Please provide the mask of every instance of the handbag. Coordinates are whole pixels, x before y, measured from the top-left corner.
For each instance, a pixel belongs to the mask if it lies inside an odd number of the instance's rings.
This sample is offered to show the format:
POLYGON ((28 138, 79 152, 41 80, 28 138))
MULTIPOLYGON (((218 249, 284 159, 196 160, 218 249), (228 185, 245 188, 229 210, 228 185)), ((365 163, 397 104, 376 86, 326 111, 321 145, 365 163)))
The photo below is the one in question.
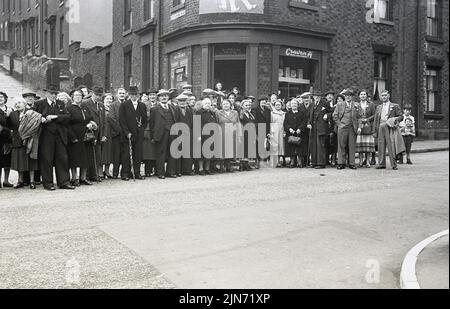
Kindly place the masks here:
POLYGON ((96 136, 94 132, 94 131, 91 130, 87 130, 84 136, 84 142, 93 143, 96 141, 96 136))
POLYGON ((298 146, 300 146, 302 141, 300 137, 294 136, 289 136, 288 139, 288 144, 298 146))
POLYGON ((266 138, 265 141, 265 147, 266 151, 270 151, 271 147, 271 142, 270 138, 266 138))

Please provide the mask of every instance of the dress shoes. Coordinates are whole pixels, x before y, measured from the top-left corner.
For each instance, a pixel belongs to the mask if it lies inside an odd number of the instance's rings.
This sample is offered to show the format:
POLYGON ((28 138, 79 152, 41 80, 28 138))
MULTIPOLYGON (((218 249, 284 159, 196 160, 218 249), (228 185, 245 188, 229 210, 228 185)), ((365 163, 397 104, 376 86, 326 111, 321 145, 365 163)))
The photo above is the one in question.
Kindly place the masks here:
POLYGON ((382 170, 387 168, 384 166, 379 166, 375 168, 378 170, 382 170))
POLYGON ((167 178, 164 176, 158 176, 158 178, 163 180, 167 178))
POLYGON ((12 188, 15 186, 13 185, 8 182, 4 182, 3 185, 4 188, 12 188))
POLYGON ((339 170, 344 170, 345 168, 345 166, 344 165, 340 165, 336 168, 339 170))
POLYGON ((348 169, 357 170, 357 167, 353 165, 352 165, 348 167, 350 168, 348 169))
POLYGON ((398 168, 399 167, 396 166, 392 167, 392 170, 398 170, 398 168))
POLYGON ((63 185, 65 186, 61 186, 60 189, 63 190, 75 190, 75 187, 74 187, 70 185, 63 185))
POLYGON ((25 187, 26 186, 23 182, 19 182, 15 187, 14 185, 14 189, 20 189, 25 187))
POLYGON ((325 169, 325 166, 316 166, 315 169, 325 169))
POLYGON ((128 181, 131 179, 128 177, 122 177, 121 179, 124 181, 128 181))
POLYGON ((35 183, 30 183, 30 188, 31 190, 35 190, 36 188, 36 187, 35 183))
POLYGON ((168 178, 175 179, 177 178, 177 175, 169 175, 168 178))
POLYGON ((145 180, 145 177, 144 177, 140 175, 138 176, 136 176, 135 179, 138 180, 145 180))
POLYGON ((44 186, 44 189, 48 191, 54 191, 57 189, 53 186, 44 186))
POLYGON ((413 165, 412 161, 408 159, 407 162, 408 165, 413 165))
POLYGON ((90 181, 84 180, 83 180, 79 182, 80 185, 91 186, 93 185, 90 181))
POLYGON ((75 181, 71 181, 71 185, 75 187, 79 187, 80 185, 80 181, 78 180, 73 180, 75 181))

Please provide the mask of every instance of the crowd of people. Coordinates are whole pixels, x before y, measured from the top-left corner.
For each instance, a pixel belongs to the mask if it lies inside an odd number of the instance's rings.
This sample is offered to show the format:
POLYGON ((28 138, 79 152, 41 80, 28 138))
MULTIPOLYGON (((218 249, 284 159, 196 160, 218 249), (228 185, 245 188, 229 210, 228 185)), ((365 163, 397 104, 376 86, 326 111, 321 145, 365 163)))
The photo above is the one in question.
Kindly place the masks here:
POLYGON ((80 186, 90 186, 108 179, 141 180, 154 176, 160 179, 233 172, 260 169, 262 164, 276 168, 308 168, 323 169, 329 166, 344 169, 371 168, 386 169, 386 147, 388 151, 392 170, 404 162, 403 156, 406 152, 406 164, 412 164, 410 155, 415 133, 415 125, 410 105, 401 106, 391 102, 389 91, 380 94, 381 103, 377 106, 370 100, 368 91, 362 90, 356 93, 350 88, 337 94, 332 91, 321 93, 316 90, 283 101, 275 94, 259 97, 241 96, 237 87, 227 94, 220 83, 214 89, 205 89, 200 98, 194 97, 192 85, 185 85, 179 93, 176 89, 140 92, 137 87, 121 88, 114 94, 104 92, 102 88, 81 86, 69 93, 62 92, 55 86, 49 86, 41 100, 35 93, 25 93, 13 102, 14 109, 8 106, 8 95, 0 90, 0 187, 31 188, 41 184, 46 190, 55 191, 54 176, 59 189, 72 190, 80 186), (192 146, 180 157, 173 155, 172 142, 181 136, 173 131, 173 125, 181 123, 193 133, 196 126, 201 129, 210 124, 216 124, 222 128, 219 141, 223 147, 211 146, 214 132, 202 130, 197 140, 195 134, 188 135, 190 147, 196 142, 204 149, 217 147, 213 157, 202 152, 196 157, 192 146), (15 186, 9 182, 10 170, 18 171, 18 182, 15 186), (258 143, 261 139, 270 156, 263 155, 258 143), (245 128, 255 127, 255 135, 245 128), (378 151, 378 166, 375 158, 378 151), (359 153, 359 163, 355 162, 359 153), (238 150, 241 144, 243 152, 238 150))

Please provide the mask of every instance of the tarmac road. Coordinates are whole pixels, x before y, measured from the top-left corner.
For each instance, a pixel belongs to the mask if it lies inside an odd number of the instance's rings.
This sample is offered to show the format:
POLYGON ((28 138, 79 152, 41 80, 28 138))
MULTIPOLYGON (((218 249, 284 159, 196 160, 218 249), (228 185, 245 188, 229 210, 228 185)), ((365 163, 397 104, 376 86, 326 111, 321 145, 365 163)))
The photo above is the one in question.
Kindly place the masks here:
POLYGON ((324 171, 292 169, 266 169, 246 173, 164 180, 151 179, 137 182, 108 181, 96 186, 80 188, 73 192, 57 191, 53 193, 40 190, 0 190, 0 288, 104 288, 398 288, 400 268, 405 255, 412 246, 431 235, 449 228, 449 152, 437 152, 413 155, 414 166, 400 166, 400 171, 365 169, 356 171, 329 169, 324 171))

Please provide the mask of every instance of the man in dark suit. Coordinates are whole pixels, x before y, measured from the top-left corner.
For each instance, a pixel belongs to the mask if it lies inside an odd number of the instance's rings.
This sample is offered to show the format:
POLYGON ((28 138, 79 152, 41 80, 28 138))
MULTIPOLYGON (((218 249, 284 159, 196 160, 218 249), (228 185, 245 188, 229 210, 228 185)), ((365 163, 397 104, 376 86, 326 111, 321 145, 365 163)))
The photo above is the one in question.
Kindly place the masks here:
POLYGON ((176 163, 170 152, 170 146, 173 139, 170 134, 171 126, 177 122, 177 117, 175 108, 169 103, 169 96, 170 92, 166 90, 160 90, 158 93, 158 99, 159 103, 151 110, 150 129, 151 139, 153 143, 155 143, 157 156, 156 167, 157 174, 160 179, 165 179, 166 175, 171 178, 177 178, 175 167, 176 163), (165 164, 167 160, 167 169, 166 171, 165 164))
MULTIPOLYGON (((121 157, 128 152, 129 147, 126 144, 126 150, 122 149, 122 145, 124 145, 125 138, 122 131, 119 114, 120 107, 126 100, 128 95, 126 89, 120 87, 117 91, 117 100, 111 105, 109 114, 108 121, 110 125, 114 129, 111 135, 112 141, 113 152, 112 156, 113 162, 113 179, 118 179, 119 175, 120 167, 124 159, 121 157)), ((123 179, 123 168, 122 170, 121 176, 123 179)))
POLYGON ((71 190, 76 189, 70 183, 70 179, 67 150, 68 134, 67 125, 70 119, 70 115, 68 113, 64 102, 56 100, 58 90, 56 86, 50 85, 46 91, 46 98, 35 102, 34 110, 42 115, 42 129, 39 142, 39 160, 43 183, 45 190, 54 191, 53 166, 55 166, 56 170, 57 185, 61 189, 71 190))
POLYGON ((330 110, 327 105, 324 99, 322 99, 322 95, 319 91, 315 91, 313 94, 314 101, 313 106, 311 109, 307 129, 308 127, 311 131, 310 149, 311 155, 311 164, 313 168, 320 169, 325 169, 327 162, 327 156, 326 143, 328 132, 328 117, 330 117, 330 110))
POLYGON ((338 128, 338 169, 345 169, 346 154, 348 148, 348 163, 350 169, 356 169, 355 159, 356 147, 356 141, 358 129, 357 106, 353 100, 354 92, 350 89, 346 89, 343 93, 346 100, 338 103, 333 114, 333 118, 338 128))
MULTIPOLYGON (((260 163, 263 158, 261 158, 259 150, 259 145, 263 143, 270 133, 271 125, 271 112, 268 101, 269 101, 267 96, 261 96, 258 101, 259 102, 258 106, 252 109, 253 116, 254 114, 257 133, 257 141, 258 139, 257 148, 257 169, 261 168, 260 167, 260 163), (264 126, 261 129, 260 126, 264 126)), ((269 159, 268 157, 264 159, 269 159)))
POLYGON ((88 168, 88 176, 91 181, 101 181, 102 168, 101 161, 101 144, 107 142, 106 131, 106 114, 104 105, 102 101, 104 93, 103 88, 99 87, 94 87, 93 92, 90 98, 82 102, 81 106, 89 110, 89 111, 93 117, 93 121, 97 124, 98 128, 96 134, 97 142, 93 145, 93 149, 87 151, 92 157, 90 161, 94 164, 88 168))
POLYGON ((188 106, 187 101, 189 97, 183 94, 182 94, 177 97, 178 104, 178 108, 176 110, 176 122, 186 124, 190 131, 190 138, 188 142, 190 148, 190 152, 188 157, 183 157, 174 161, 176 161, 176 173, 179 178, 183 175, 192 176, 194 175, 193 168, 193 152, 192 148, 193 146, 192 142, 193 134, 193 113, 190 107, 188 106))
POLYGON ((388 149, 392 170, 398 170, 396 159, 396 156, 390 136, 391 125, 399 124, 403 119, 402 111, 399 105, 391 102, 390 99, 390 93, 387 91, 383 91, 380 96, 382 104, 378 106, 375 114, 374 127, 374 136, 378 141, 379 163, 378 169, 386 169, 386 146, 388 149))
POLYGON ((148 122, 147 113, 145 104, 139 101, 140 95, 139 89, 133 85, 129 90, 129 99, 120 105, 119 116, 121 126, 125 140, 122 146, 123 151, 122 174, 122 179, 128 182, 131 171, 133 167, 135 179, 142 180, 146 179, 141 174, 141 167, 143 151, 144 131, 148 122), (130 143, 133 157, 133 166, 131 166, 130 147, 130 143))

